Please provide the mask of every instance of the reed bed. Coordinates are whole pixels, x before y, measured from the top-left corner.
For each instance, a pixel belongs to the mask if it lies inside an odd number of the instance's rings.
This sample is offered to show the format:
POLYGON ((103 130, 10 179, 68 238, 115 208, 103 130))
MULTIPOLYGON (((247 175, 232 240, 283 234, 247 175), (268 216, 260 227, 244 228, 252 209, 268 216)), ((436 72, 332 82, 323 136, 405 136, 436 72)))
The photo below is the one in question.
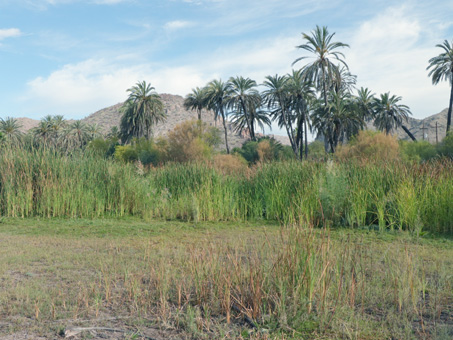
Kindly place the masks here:
POLYGON ((48 149, 7 148, 0 149, 0 215, 10 217, 84 217, 88 218, 138 216, 148 219, 180 219, 194 221, 224 221, 269 220, 289 224, 320 226, 372 227, 381 230, 389 229, 409 230, 417 234, 424 232, 453 233, 453 162, 449 160, 438 160, 424 164, 392 163, 380 164, 293 162, 278 162, 259 165, 253 168, 249 175, 224 175, 209 164, 171 164, 145 172, 142 167, 132 164, 124 164, 87 154, 63 155, 48 149))

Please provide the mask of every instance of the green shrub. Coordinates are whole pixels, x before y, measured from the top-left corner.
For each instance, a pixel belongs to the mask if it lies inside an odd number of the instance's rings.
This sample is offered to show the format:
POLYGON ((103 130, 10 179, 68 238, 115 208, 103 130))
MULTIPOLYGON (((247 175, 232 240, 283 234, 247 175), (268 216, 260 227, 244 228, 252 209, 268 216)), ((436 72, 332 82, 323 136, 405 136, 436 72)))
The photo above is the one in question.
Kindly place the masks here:
POLYGON ((193 121, 187 121, 178 125, 171 131, 169 133, 164 147, 166 151, 166 159, 169 161, 179 162, 183 163, 193 161, 201 161, 210 159, 214 152, 214 148, 220 141, 219 130, 215 128, 210 127, 205 123, 195 120, 193 121))
POLYGON ((403 159, 407 161, 414 161, 418 162, 422 161, 426 161, 436 157, 437 153, 436 151, 436 147, 427 141, 420 141, 416 142, 408 141, 400 141, 400 147, 403 159))
POLYGON ((327 156, 327 152, 326 154, 325 149, 324 143, 318 140, 314 141, 308 145, 308 155, 309 159, 314 160, 325 160, 327 156))
POLYGON ((451 130, 448 135, 438 144, 437 149, 439 155, 453 159, 453 133, 451 130))
POLYGON ((258 141, 248 141, 243 144, 241 148, 234 148, 232 153, 236 153, 242 156, 249 164, 253 164, 259 162, 267 162, 281 160, 287 160, 294 159, 294 155, 292 151, 291 147, 284 146, 273 138, 265 137, 258 139, 258 141))

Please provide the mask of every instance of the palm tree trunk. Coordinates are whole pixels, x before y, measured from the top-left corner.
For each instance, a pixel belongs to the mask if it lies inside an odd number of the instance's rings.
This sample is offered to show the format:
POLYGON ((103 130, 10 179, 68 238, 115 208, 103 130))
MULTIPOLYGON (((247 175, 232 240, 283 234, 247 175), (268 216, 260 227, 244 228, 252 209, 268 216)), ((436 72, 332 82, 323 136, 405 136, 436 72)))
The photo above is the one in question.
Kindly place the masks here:
POLYGON ((286 114, 284 104, 282 104, 282 101, 280 96, 279 98, 279 102, 281 107, 284 123, 287 133, 288 137, 289 137, 292 149, 296 156, 296 157, 298 156, 297 152, 297 148, 296 148, 293 136, 292 131, 290 132, 288 125, 288 122, 286 118, 286 114))
POLYGON ((307 123, 307 118, 305 117, 304 121, 304 125, 305 129, 304 127, 305 137, 305 159, 308 159, 308 137, 307 126, 308 128, 307 123))
MULTIPOLYGON (((451 91, 450 98, 449 107, 447 115, 447 126, 446 133, 448 134, 449 130, 450 132, 451 120, 452 113, 453 101, 453 81, 451 84, 451 91)), ((453 71, 452 73, 452 80, 453 78, 453 71)))
POLYGON ((298 149, 299 159, 302 160, 303 158, 303 132, 304 134, 303 127, 303 117, 301 117, 298 119, 297 130, 296 141, 296 145, 298 149))
POLYGON ((324 102, 326 107, 328 106, 327 95, 327 81, 326 79, 324 65, 322 68, 322 78, 323 86, 324 102))
POLYGON ((406 133, 412 140, 412 141, 416 142, 417 141, 413 134, 408 130, 406 126, 402 125, 401 126, 402 128, 406 133))
POLYGON ((222 107, 221 112, 222 118, 224 130, 225 142, 227 154, 231 153, 229 151, 228 139, 227 130, 225 115, 222 107))
MULTIPOLYGON (((249 119, 245 105, 245 104, 241 98, 240 100, 241 106, 246 120, 247 126, 251 140, 254 141, 255 141, 255 137, 254 132, 252 129, 251 122, 250 124, 249 119)), ((252 123, 253 125, 253 122, 252 123)))

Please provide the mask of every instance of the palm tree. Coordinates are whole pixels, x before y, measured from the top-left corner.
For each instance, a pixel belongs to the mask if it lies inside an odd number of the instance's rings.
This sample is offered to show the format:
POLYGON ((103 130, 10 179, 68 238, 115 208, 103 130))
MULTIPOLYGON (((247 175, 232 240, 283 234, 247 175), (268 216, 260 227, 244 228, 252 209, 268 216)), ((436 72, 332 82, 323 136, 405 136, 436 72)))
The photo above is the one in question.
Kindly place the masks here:
MULTIPOLYGON (((228 106, 233 112, 236 121, 240 120, 246 125, 252 141, 256 141, 254 124, 257 123, 264 129, 263 123, 270 125, 270 121, 261 111, 258 118, 256 115, 261 104, 262 99, 256 87, 257 85, 255 81, 248 78, 244 78, 241 76, 229 79, 230 95, 228 101, 228 106)), ((240 125, 245 125, 241 123, 240 125)))
POLYGON ((83 148, 91 139, 89 129, 87 125, 81 121, 77 120, 65 128, 65 129, 61 137, 62 143, 68 150, 72 149, 83 148))
POLYGON ((39 141, 42 141, 44 145, 47 145, 50 140, 51 140, 53 131, 52 131, 51 127, 45 119, 42 119, 36 127, 32 129, 32 132, 35 139, 39 141))
MULTIPOLYGON (((251 120, 251 126, 253 126, 253 134, 254 138, 250 140, 256 140, 255 129, 256 124, 264 133, 265 124, 266 125, 271 128, 271 121, 269 117, 268 112, 257 107, 251 107, 249 109, 251 120)), ((247 116, 243 113, 242 109, 237 110, 239 111, 235 111, 231 114, 233 119, 231 119, 234 130, 241 133, 245 130, 250 131, 248 127, 248 121, 246 118, 247 116)))
POLYGON ((270 111, 274 121, 277 120, 279 128, 285 127, 292 149, 297 157, 297 149, 293 132, 292 122, 290 108, 290 100, 288 92, 288 76, 280 76, 277 74, 274 76, 267 76, 263 84, 267 88, 263 93, 263 99, 270 111))
POLYGON ((229 154, 229 149, 227 131, 226 118, 227 112, 226 112, 231 92, 230 84, 226 83, 221 80, 213 80, 207 84, 206 89, 206 102, 207 108, 213 110, 216 117, 221 116, 223 124, 224 129, 225 143, 227 153, 229 154))
POLYGON ((444 50, 444 52, 435 57, 431 58, 429 61, 429 65, 426 69, 431 69, 428 75, 432 78, 432 82, 434 85, 438 84, 441 80, 445 80, 450 82, 450 87, 451 87, 449 107, 447 115, 447 133, 449 132, 451 124, 451 119, 453 104, 453 42, 450 44, 446 39, 443 44, 435 45, 444 50))
POLYGON ((21 141, 22 133, 19 129, 23 126, 15 119, 10 117, 8 117, 5 119, 0 118, 0 131, 3 135, 6 140, 12 143, 18 143, 21 141))
POLYGON ((95 123, 96 124, 91 124, 87 125, 87 131, 91 140, 98 138, 102 138, 103 136, 102 132, 101 127, 100 125, 95 123))
POLYGON ((149 140, 152 134, 152 127, 159 122, 166 120, 166 113, 163 104, 159 95, 155 92, 155 88, 143 81, 138 83, 134 86, 126 91, 129 92, 129 96, 122 108, 123 114, 120 125, 123 142, 128 142, 135 137, 137 138, 144 137, 149 140))
POLYGON ((394 129, 401 127, 412 140, 416 142, 416 139, 403 123, 405 121, 407 122, 408 118, 411 113, 409 107, 398 103, 402 98, 395 95, 390 96, 390 93, 384 93, 386 94, 381 94, 379 98, 374 101, 374 106, 373 110, 375 119, 374 124, 376 128, 388 134, 394 129))
POLYGON ((354 102, 350 94, 341 92, 339 93, 332 91, 329 95, 331 100, 327 107, 318 103, 317 108, 313 111, 312 118, 312 123, 313 129, 324 136, 325 142, 332 153, 334 153, 339 143, 347 140, 352 136, 357 133, 359 129, 363 128, 364 122, 362 118, 354 108, 354 102))
MULTIPOLYGON (((344 55, 336 49, 350 46, 340 42, 332 42, 335 33, 329 34, 327 27, 322 27, 316 26, 315 30, 311 32, 311 36, 302 32, 303 38, 307 43, 297 46, 297 47, 313 54, 315 59, 312 63, 307 65, 302 68, 305 77, 316 85, 317 89, 322 92, 322 96, 324 100, 324 105, 328 105, 328 92, 335 79, 340 78, 340 69, 333 61, 343 64, 347 69, 347 65, 343 59, 344 55)), ((303 56, 295 60, 292 65, 308 57, 303 56)))
POLYGON ((50 116, 52 115, 48 115, 42 118, 38 126, 33 129, 32 132, 35 138, 40 139, 46 145, 51 142, 56 147, 60 139, 62 132, 67 125, 66 121, 62 115, 50 116))
POLYGON ((205 107, 206 105, 205 90, 204 88, 195 87, 197 88, 191 90, 193 91, 187 95, 184 101, 184 106, 186 110, 196 110, 198 115, 198 119, 200 122, 202 118, 201 115, 202 111, 205 107))
POLYGON ((297 132, 295 138, 293 137, 301 160, 303 155, 303 150, 305 150, 305 158, 308 158, 308 137, 309 117, 310 104, 315 98, 315 94, 311 82, 305 80, 302 74, 301 70, 293 70, 291 74, 287 76, 288 78, 287 88, 289 96, 290 107, 293 114, 291 115, 295 122, 297 132), (305 145, 303 144, 305 139, 305 145))
POLYGON ((373 114, 372 108, 373 110, 374 101, 376 100, 375 95, 375 94, 371 92, 368 88, 365 88, 361 87, 357 92, 356 101, 357 109, 359 113, 365 121, 367 121, 372 118, 373 114))
POLYGON ((121 134, 119 129, 118 126, 112 126, 109 132, 107 133, 106 138, 111 140, 117 142, 120 140, 121 134))

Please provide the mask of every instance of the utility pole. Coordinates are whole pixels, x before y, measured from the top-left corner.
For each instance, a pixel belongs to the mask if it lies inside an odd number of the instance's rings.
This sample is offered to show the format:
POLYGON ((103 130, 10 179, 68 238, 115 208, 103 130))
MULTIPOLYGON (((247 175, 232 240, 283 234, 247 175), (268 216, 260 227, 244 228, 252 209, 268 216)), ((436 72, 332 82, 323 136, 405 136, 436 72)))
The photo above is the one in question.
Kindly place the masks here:
POLYGON ((425 140, 425 130, 429 129, 425 127, 425 121, 423 121, 423 127, 421 128, 423 135, 423 140, 425 140))
POLYGON ((438 123, 436 120, 436 144, 438 144, 438 123))

